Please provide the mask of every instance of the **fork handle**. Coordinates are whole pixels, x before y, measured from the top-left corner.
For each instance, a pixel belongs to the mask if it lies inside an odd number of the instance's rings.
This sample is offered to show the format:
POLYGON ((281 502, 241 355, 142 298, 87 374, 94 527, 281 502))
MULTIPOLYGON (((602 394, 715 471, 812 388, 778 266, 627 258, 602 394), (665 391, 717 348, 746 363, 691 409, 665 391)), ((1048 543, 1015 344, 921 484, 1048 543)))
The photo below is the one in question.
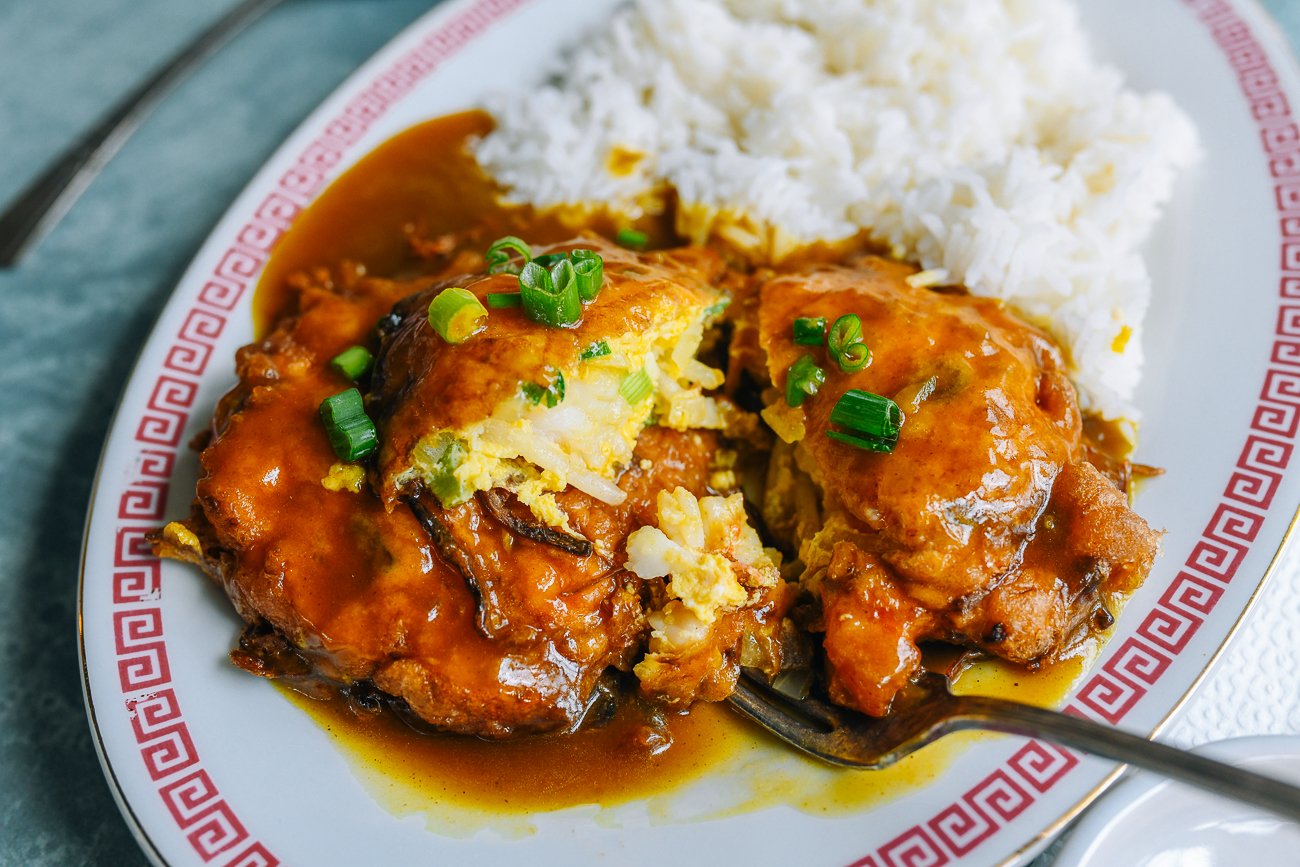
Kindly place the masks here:
POLYGON ((1089 720, 1059 712, 983 696, 953 696, 952 714, 943 726, 949 731, 968 729, 987 730, 1043 739, 1087 753, 1140 767, 1219 795, 1255 805, 1300 823, 1300 788, 1287 783, 1196 754, 1172 747, 1089 720))
POLYGON ((122 100, 97 125, 69 147, 0 214, 0 268, 12 266, 59 221, 145 118, 179 81, 251 23, 284 0, 244 0, 178 52, 162 69, 122 100))

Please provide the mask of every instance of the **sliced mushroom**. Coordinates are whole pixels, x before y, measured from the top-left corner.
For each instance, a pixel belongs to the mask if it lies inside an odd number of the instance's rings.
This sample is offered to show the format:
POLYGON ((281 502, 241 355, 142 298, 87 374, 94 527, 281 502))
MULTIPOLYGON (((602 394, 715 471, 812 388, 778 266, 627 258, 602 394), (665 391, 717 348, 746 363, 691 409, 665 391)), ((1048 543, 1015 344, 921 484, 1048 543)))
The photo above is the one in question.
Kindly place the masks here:
POLYGON ((509 507, 506 492, 494 487, 494 489, 479 492, 478 497, 481 504, 493 518, 505 526, 514 534, 542 544, 550 545, 575 556, 586 557, 592 553, 593 547, 589 540, 558 531, 537 521, 524 518, 514 513, 509 507))

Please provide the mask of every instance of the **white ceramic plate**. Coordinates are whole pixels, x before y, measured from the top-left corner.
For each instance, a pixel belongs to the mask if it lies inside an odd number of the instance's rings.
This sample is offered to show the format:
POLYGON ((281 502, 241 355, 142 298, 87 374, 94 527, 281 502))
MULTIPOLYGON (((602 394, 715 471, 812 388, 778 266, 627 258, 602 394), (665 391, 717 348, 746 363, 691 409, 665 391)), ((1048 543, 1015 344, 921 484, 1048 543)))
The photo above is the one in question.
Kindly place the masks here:
MULTIPOLYGON (((1233 867, 1247 858, 1255 864, 1285 864, 1294 862, 1300 847, 1300 826, 1255 808, 1142 772, 1133 772, 1111 789, 1071 832, 1069 841, 1057 855, 1056 867, 1110 867, 1121 863, 1130 867, 1233 867)), ((1237 738, 1199 746, 1195 751, 1243 768, 1300 784, 1300 736, 1270 736, 1237 738)))
MULTIPOLYGON (((292 137, 233 205, 176 289, 142 353, 106 444, 86 531, 81 600, 81 643, 88 711, 106 772, 127 819, 151 858, 170 865, 353 864, 446 862, 568 864, 611 857, 626 864, 681 863, 934 865, 1023 859, 1095 795, 1114 768, 1041 743, 989 738, 964 751, 933 781, 853 815, 826 817, 779 806, 712 820, 668 822, 635 812, 593 823, 590 809, 536 816, 536 832, 518 839, 490 831, 454 840, 382 808, 323 730, 266 684, 234 670, 223 658, 237 628, 227 602, 191 569, 151 558, 143 533, 187 512, 197 465, 184 443, 205 426, 217 398, 232 382, 232 353, 251 338, 251 289, 276 240, 326 184, 378 143, 418 121, 472 105, 488 90, 523 86, 539 76, 545 53, 521 47, 554 44, 607 15, 615 0, 458 0, 440 5, 367 64, 292 137)), ((1139 511, 1168 531, 1158 566, 1128 607, 1102 657, 1066 701, 1070 711, 1146 733, 1162 727, 1220 649, 1266 576, 1300 502, 1300 461, 1292 460, 1300 412, 1300 132, 1291 108, 1300 109, 1300 77, 1283 41, 1250 0, 1089 0, 1079 5, 1098 52, 1139 87, 1169 90, 1199 125, 1207 157, 1185 180, 1147 252, 1157 292, 1150 319, 1147 374, 1137 401, 1146 414, 1140 458, 1169 470, 1140 493, 1139 511)), ((693 798, 723 797, 728 780, 722 775, 697 785, 693 798)), ((755 761, 780 763, 784 756, 760 751, 755 761)))

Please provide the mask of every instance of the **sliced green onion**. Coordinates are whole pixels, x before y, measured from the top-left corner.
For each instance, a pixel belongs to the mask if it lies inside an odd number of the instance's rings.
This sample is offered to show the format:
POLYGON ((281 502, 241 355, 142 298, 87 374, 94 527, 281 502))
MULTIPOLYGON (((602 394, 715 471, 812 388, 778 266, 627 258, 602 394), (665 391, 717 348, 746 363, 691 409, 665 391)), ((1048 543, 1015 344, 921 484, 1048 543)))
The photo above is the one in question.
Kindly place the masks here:
POLYGON ((557 293, 563 295, 571 292, 578 295, 580 301, 581 295, 578 289, 577 276, 573 264, 569 259, 565 258, 550 267, 550 274, 557 293))
POLYGON ((558 286, 552 272, 534 262, 525 265, 519 276, 520 292, 525 313, 534 321, 554 327, 563 327, 575 324, 580 320, 582 311, 581 301, 570 263, 566 259, 556 270, 568 265, 569 280, 562 286, 558 286))
POLYGON ((575 249, 568 255, 577 276, 579 294, 583 301, 591 301, 595 299, 603 285, 603 258, 596 252, 586 249, 575 249))
POLYGON ((365 412, 363 399, 357 388, 350 388, 324 400, 318 409, 332 448, 340 460, 351 462, 365 458, 377 450, 378 438, 375 425, 365 412))
POLYGON ((569 257, 568 254, 561 252, 541 255, 536 257, 532 260, 543 267, 550 268, 557 263, 569 257))
POLYGON ((636 405, 650 396, 654 389, 653 384, 646 370, 642 368, 626 377, 620 385, 619 390, 620 395, 631 405, 636 405))
POLYGON ((831 439, 848 444, 860 449, 888 454, 892 453, 897 441, 881 437, 874 437, 863 434, 857 435, 828 429, 827 436, 831 439))
POLYGON ((897 437, 903 422, 901 410, 895 402, 889 398, 859 389, 850 389, 840 397, 830 414, 830 421, 860 433, 866 433, 874 436, 897 437))
POLYGON ((871 357, 870 349, 862 339, 861 319, 856 314, 846 314, 839 317, 832 326, 827 336, 828 353, 843 373, 854 373, 866 367, 871 357))
POLYGON ((786 401, 790 407, 800 407, 807 397, 816 394, 826 379, 826 372, 816 365, 811 355, 804 355, 791 365, 787 372, 785 391, 786 401))
POLYGON ((590 360, 596 358, 607 356, 611 354, 611 348, 606 340, 602 340, 592 344, 582 351, 579 356, 580 360, 590 360))
POLYGON ((521 382, 520 387, 526 397, 535 405, 545 402, 547 408, 553 408, 563 401, 565 394, 565 382, 562 372, 556 371, 554 377, 548 385, 543 386, 533 382, 521 382))
POLYGON ((359 345, 354 345, 335 356, 330 362, 330 366, 345 377, 356 382, 370 372, 375 359, 368 349, 359 345))
POLYGON ((517 307, 521 306, 523 300, 519 292, 509 292, 507 293, 489 293, 486 295, 487 307, 494 309, 501 309, 517 307))
POLYGON ((825 318, 800 317, 795 319, 793 325, 793 338, 795 343, 799 345, 818 346, 822 344, 825 338, 827 322, 825 318))
POLYGON ((730 304, 732 300, 730 297, 723 297, 705 309, 705 318, 711 318, 720 315, 730 304))
POLYGON ((897 404, 891 399, 865 391, 852 389, 842 395, 830 413, 830 423, 845 427, 847 431, 827 431, 831 438, 860 447, 882 452, 891 452, 896 444, 903 422, 903 415, 897 404))
POLYGON ((444 340, 451 344, 460 344, 485 328, 488 312, 479 299, 466 289, 459 287, 450 287, 443 290, 430 302, 427 315, 429 323, 444 340))
POLYGON ((615 239, 618 244, 626 248, 637 250, 644 250, 648 244, 649 239, 645 232, 630 228, 621 228, 616 234, 615 239))
POLYGON ((859 341, 846 347, 844 351, 836 360, 842 372, 851 373, 864 369, 869 363, 871 359, 871 351, 865 342, 859 341))
POLYGON ((828 348, 834 353, 841 353, 844 347, 851 344, 862 340, 862 327, 860 317, 851 313, 840 316, 836 319, 827 337, 828 348))
POLYGON ((516 266, 511 261, 512 253, 517 253, 522 257, 525 264, 532 260, 531 250, 527 243, 515 236, 506 236, 499 239, 492 244, 485 255, 485 261, 488 266, 488 273, 493 274, 506 272, 519 274, 522 266, 516 266))
POLYGON ((453 508, 465 502, 474 494, 456 475, 456 471, 468 455, 467 447, 458 439, 445 432, 440 434, 432 446, 428 449, 425 464, 431 466, 426 479, 429 488, 438 498, 445 508, 453 508))
POLYGON ((565 381, 562 372, 556 371, 555 377, 547 387, 545 400, 548 407, 553 407, 564 400, 565 394, 565 381))

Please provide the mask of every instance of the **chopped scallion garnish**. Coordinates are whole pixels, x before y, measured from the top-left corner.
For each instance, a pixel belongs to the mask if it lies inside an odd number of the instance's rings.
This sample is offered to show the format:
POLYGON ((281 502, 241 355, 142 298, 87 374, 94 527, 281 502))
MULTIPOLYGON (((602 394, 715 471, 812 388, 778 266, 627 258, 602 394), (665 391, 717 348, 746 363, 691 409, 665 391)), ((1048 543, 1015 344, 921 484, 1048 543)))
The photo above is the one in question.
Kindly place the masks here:
POLYGON ((427 315, 429 323, 444 340, 451 344, 461 344, 486 327, 488 312, 475 295, 462 287, 450 287, 443 290, 430 302, 427 315))
POLYGON ((442 433, 427 451, 427 463, 432 468, 425 478, 430 490, 436 495, 445 508, 452 508, 466 502, 474 493, 455 473, 465 460, 468 454, 466 446, 458 439, 446 433, 442 433))
POLYGON ((705 315, 706 319, 720 315, 730 304, 732 299, 729 297, 723 297, 705 309, 705 315))
POLYGON ((827 336, 827 352, 845 374, 859 371, 866 367, 870 360, 871 353, 869 348, 862 338, 862 327, 860 318, 854 314, 845 314, 836 319, 827 336))
POLYGON ((621 228, 616 234, 615 239, 618 244, 626 248, 640 251, 645 249, 650 241, 647 234, 638 230, 630 228, 621 228))
POLYGON ((643 368, 625 377, 619 388, 620 395, 631 405, 636 405, 650 396, 654 389, 653 384, 646 370, 643 368))
POLYGON ((826 379, 825 371, 816 365, 811 355, 804 355, 791 365, 787 372, 785 391, 786 401, 790 407, 800 407, 807 397, 816 394, 826 379))
POLYGON ((506 236, 499 239, 492 244, 485 255, 485 261, 488 267, 488 273, 493 274, 505 272, 514 273, 519 273, 522 267, 511 262, 512 254, 517 254, 521 256, 525 265, 532 260, 531 250, 527 243, 515 236, 506 236))
MULTIPOLYGON (((592 250, 578 249, 568 252, 547 253, 534 258, 527 243, 515 236, 506 236, 493 243, 484 256, 490 274, 506 272, 523 275, 531 263, 549 274, 555 289, 546 294, 568 295, 568 281, 573 280, 580 301, 593 301, 603 286, 603 258, 592 250), (515 255, 522 257, 522 265, 514 261, 515 255)), ((491 307, 516 306, 518 299, 508 297, 513 293, 489 293, 488 300, 491 307)), ((622 239, 626 232, 627 246, 642 248, 647 242, 647 236, 634 230, 624 230, 619 234, 622 239)), ((532 280, 536 288, 545 288, 543 279, 534 270, 532 280)), ((534 319, 550 324, 549 304, 542 304, 547 309, 542 318, 530 315, 534 319)), ((577 321, 578 315, 564 320, 561 324, 572 324, 577 321)), ((523 304, 533 311, 525 297, 523 304)))
POLYGON ((374 360, 372 353, 364 347, 359 345, 354 345, 335 356, 330 362, 331 367, 349 380, 356 381, 362 378, 371 370, 374 360))
POLYGON ((494 309, 501 309, 517 307, 521 306, 523 300, 519 292, 509 292, 507 293, 487 293, 486 298, 488 307, 494 309))
POLYGON ((561 252, 540 255, 531 260, 542 266, 549 269, 559 262, 569 257, 568 254, 561 252))
POLYGON ((550 272, 557 294, 565 295, 571 292, 578 295, 580 301, 581 295, 578 289, 577 276, 573 264, 569 259, 565 258, 550 267, 550 272))
POLYGON ((375 425, 365 412, 363 399, 357 388, 349 388, 324 400, 319 407, 319 412, 332 448, 340 460, 350 462, 360 460, 372 454, 377 449, 378 439, 375 425))
POLYGON ((588 302, 594 300, 602 288, 604 276, 603 271, 603 258, 596 252, 586 249, 575 249, 568 255, 576 274, 578 282, 578 288, 581 299, 588 302))
POLYGON ((563 401, 565 394, 565 382, 562 372, 556 371, 554 376, 548 385, 543 386, 533 382, 521 382, 520 387, 525 396, 535 405, 543 403, 549 408, 553 408, 563 401))
POLYGON ((549 271, 533 261, 525 265, 519 276, 520 292, 525 313, 533 320, 554 327, 563 327, 576 324, 581 319, 582 307, 572 266, 566 259, 549 271), (566 277, 564 284, 556 284, 556 271, 561 272, 560 277, 566 277))
POLYGON ((825 318, 800 317, 795 319, 793 325, 793 339, 796 344, 810 346, 820 346, 825 338, 827 322, 825 318))
POLYGON ((580 360, 590 360, 596 358, 607 356, 611 354, 611 348, 606 340, 602 340, 592 344, 582 351, 579 356, 580 360))
POLYGON ((830 413, 830 423, 845 427, 846 431, 827 431, 831 438, 861 448, 888 453, 894 449, 903 423, 903 415, 897 404, 891 399, 865 391, 852 389, 842 395, 830 413))
POLYGON ((831 439, 848 444, 860 449, 888 454, 893 452, 896 441, 884 438, 859 435, 833 430, 827 430, 827 436, 831 439))

